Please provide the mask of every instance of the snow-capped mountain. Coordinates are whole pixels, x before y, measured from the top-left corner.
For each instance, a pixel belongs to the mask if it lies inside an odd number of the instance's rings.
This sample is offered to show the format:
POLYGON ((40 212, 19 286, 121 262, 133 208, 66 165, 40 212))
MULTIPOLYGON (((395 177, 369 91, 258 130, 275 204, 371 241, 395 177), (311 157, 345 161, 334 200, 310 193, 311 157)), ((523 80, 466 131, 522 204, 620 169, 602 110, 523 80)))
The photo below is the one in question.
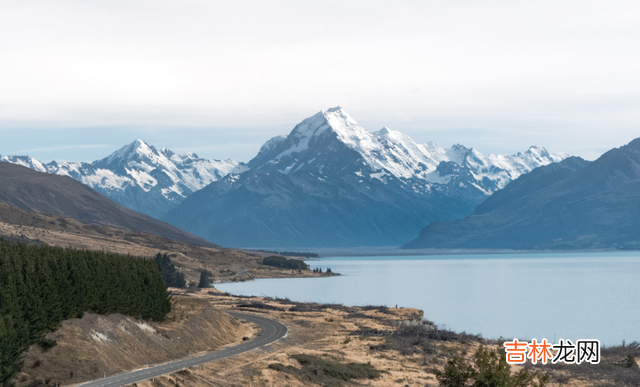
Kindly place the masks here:
POLYGON ((297 125, 289 135, 275 137, 265 143, 256 157, 248 163, 249 167, 275 171, 286 174, 302 171, 327 175, 333 167, 335 172, 344 173, 348 171, 364 178, 376 178, 386 183, 386 176, 393 176, 399 179, 418 179, 437 184, 446 184, 455 176, 460 174, 460 168, 471 175, 473 185, 488 194, 505 187, 508 182, 535 168, 563 160, 567 154, 551 155, 543 148, 532 146, 526 152, 508 156, 498 155, 484 156, 476 150, 457 144, 447 150, 432 142, 417 144, 410 137, 386 127, 372 133, 359 126, 340 106, 320 112, 297 125), (336 154, 344 155, 345 159, 337 163, 336 154))
POLYGON ((22 165, 38 171, 69 176, 95 189, 128 208, 156 217, 161 216, 194 192, 232 172, 241 173, 247 169, 246 165, 230 160, 209 160, 200 158, 194 153, 179 155, 165 148, 158 150, 141 140, 136 140, 113 153, 106 158, 89 163, 81 162, 52 162, 45 164, 29 156, 0 156, 0 161, 22 165))
POLYGON ((567 155, 551 155, 544 148, 532 147, 525 152, 510 156, 494 155, 484 156, 474 149, 458 145, 446 150, 433 143, 418 144, 402 133, 385 128, 375 132, 368 132, 360 126, 341 108, 337 107, 320 112, 298 124, 288 136, 275 137, 265 143, 256 157, 247 164, 250 170, 242 174, 230 174, 195 193, 162 219, 218 243, 229 246, 250 247, 304 247, 386 245, 398 245, 413 239, 421 228, 433 221, 459 218, 467 215, 491 194, 522 174, 540 166, 560 161, 567 155))
POLYGON ((435 222, 422 229, 418 237, 403 247, 408 248, 490 249, 545 250, 591 250, 595 249, 640 250, 640 147, 640 137, 627 144, 610 150, 593 162, 576 157, 567 158, 561 162, 540 168, 522 176, 491 196, 466 217, 452 222, 435 222))

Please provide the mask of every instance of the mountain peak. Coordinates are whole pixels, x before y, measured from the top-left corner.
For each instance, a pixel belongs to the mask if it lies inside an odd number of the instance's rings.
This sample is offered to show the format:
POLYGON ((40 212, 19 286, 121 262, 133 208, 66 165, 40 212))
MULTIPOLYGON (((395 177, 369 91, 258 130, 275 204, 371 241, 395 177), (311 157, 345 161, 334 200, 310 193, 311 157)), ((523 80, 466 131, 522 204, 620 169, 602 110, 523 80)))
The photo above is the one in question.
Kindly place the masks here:
POLYGON ((532 148, 525 161, 508 156, 495 156, 485 157, 475 149, 456 144, 446 151, 434 143, 418 144, 405 134, 385 127, 375 132, 368 132, 349 116, 343 108, 339 106, 321 111, 299 123, 286 137, 282 136, 275 137, 265 143, 256 157, 249 162, 249 168, 264 168, 286 174, 295 173, 310 173, 325 175, 331 170, 353 173, 359 176, 368 176, 373 178, 381 174, 410 179, 414 178, 441 183, 440 177, 433 173, 441 161, 452 161, 461 167, 465 166, 481 180, 486 176, 498 182, 496 186, 502 186, 522 173, 530 170, 532 165, 543 165, 555 160, 548 160, 550 156, 538 148, 532 148), (341 166, 336 160, 343 160, 341 166))
POLYGON ((131 147, 136 150, 137 153, 147 153, 153 149, 154 150, 156 149, 143 140, 139 139, 136 139, 135 141, 131 143, 131 147))
POLYGON ((140 156, 147 157, 157 153, 156 149, 152 146, 148 145, 145 141, 140 139, 136 139, 136 140, 124 146, 111 154, 106 158, 99 162, 106 162, 106 164, 110 164, 115 161, 122 160, 127 161, 140 156))
POLYGON ((355 120, 349 116, 349 115, 342 107, 338 106, 339 107, 330 108, 322 112, 323 116, 326 118, 330 125, 335 124, 341 125, 349 127, 350 126, 358 126, 355 120))
POLYGON ((549 154, 547 150, 543 147, 541 147, 533 145, 532 147, 531 145, 527 151, 527 152, 535 155, 544 156, 549 156, 549 154))
POLYGON ((122 148, 120 149, 126 148, 129 153, 133 153, 144 154, 149 153, 152 149, 156 149, 143 140, 139 139, 137 139, 130 143, 131 144, 126 145, 122 148))
MULTIPOLYGON (((291 137, 296 145, 296 149, 288 153, 295 153, 306 148, 310 139, 318 136, 328 131, 335 132, 340 140, 349 145, 353 146, 369 134, 352 119, 341 106, 339 106, 319 112, 312 116, 305 119, 293 129, 288 137, 291 137)), ((274 143, 280 143, 280 139, 274 139, 274 143)))
POLYGON ((387 138, 394 139, 398 139, 407 136, 400 132, 391 129, 386 126, 377 131, 372 134, 380 136, 387 138))

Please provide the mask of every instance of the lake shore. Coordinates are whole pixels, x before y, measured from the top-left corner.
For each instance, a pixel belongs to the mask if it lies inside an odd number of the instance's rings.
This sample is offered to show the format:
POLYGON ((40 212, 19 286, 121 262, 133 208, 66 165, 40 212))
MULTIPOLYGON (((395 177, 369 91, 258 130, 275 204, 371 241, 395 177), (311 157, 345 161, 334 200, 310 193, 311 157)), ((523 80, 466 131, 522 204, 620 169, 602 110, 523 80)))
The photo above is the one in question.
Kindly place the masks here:
POLYGON ((307 260, 311 267, 330 267, 342 276, 318 279, 265 279, 234 284, 221 284, 218 289, 235 294, 287 298, 302 302, 339 303, 346 305, 365 305, 376 304, 413 307, 425 310, 429 319, 439 324, 446 324, 455 330, 479 333, 488 338, 515 337, 520 339, 561 337, 576 340, 584 338, 600 339, 605 345, 618 345, 624 341, 640 341, 636 327, 640 324, 640 317, 634 296, 640 289, 637 279, 640 268, 640 254, 633 252, 615 252, 617 253, 509 254, 451 256, 409 256, 329 257, 319 260, 307 260), (545 312, 532 314, 520 313, 524 304, 531 310, 545 312))
MULTIPOLYGON (((438 386, 434 370, 443 370, 448 361, 458 357, 471 364, 479 347, 502 351, 501 342, 440 328, 425 320, 422 310, 413 308, 374 306, 351 307, 338 304, 305 303, 266 297, 242 297, 212 289, 172 289, 174 307, 167 321, 162 323, 140 322, 130 318, 125 323, 120 316, 95 317, 87 316, 83 321, 65 322, 62 330, 50 334, 59 344, 47 353, 34 346, 27 355, 25 366, 17 378, 16 386, 21 387, 38 380, 49 386, 54 380, 46 373, 52 371, 65 386, 98 377, 101 371, 94 366, 109 366, 109 373, 120 373, 145 365, 147 360, 157 358, 153 351, 139 350, 137 341, 117 340, 122 335, 135 333, 150 348, 160 345, 156 351, 161 352, 167 336, 176 340, 187 332, 186 327, 196 328, 203 317, 219 317, 223 311, 238 311, 276 319, 288 326, 289 332, 283 339, 266 347, 214 362, 192 367, 138 383, 136 387, 159 387, 192 386, 196 387, 281 386, 299 387, 313 385, 422 386, 438 386), (130 362, 117 362, 98 355, 114 352, 129 354, 130 362), (342 374, 334 372, 347 369, 364 371, 342 374), (68 355, 63 359, 55 354, 61 350, 68 355), (72 352, 84 354, 80 358, 69 356, 72 352), (101 320, 116 318, 111 325, 101 320), (141 324, 149 325, 148 329, 138 329, 141 324), (121 329, 126 324, 128 333, 121 329)), ((639 349, 628 346, 604 350, 600 365, 585 364, 565 366, 537 365, 536 369, 550 374, 550 386, 586 387, 607 385, 628 386, 640 375, 636 358, 634 367, 628 368, 625 358, 639 349)), ((203 354, 225 345, 232 345, 245 336, 251 338, 259 334, 252 325, 238 321, 228 327, 228 338, 220 338, 208 345, 198 339, 199 345, 190 352, 185 350, 195 345, 189 341, 169 356, 175 359, 203 354)), ((215 335, 218 330, 197 332, 206 339, 209 334, 215 335)), ((511 366, 511 373, 521 370, 522 366, 511 366)), ((165 360, 149 360, 149 366, 165 360)), ((529 363, 525 368, 534 369, 529 363)))

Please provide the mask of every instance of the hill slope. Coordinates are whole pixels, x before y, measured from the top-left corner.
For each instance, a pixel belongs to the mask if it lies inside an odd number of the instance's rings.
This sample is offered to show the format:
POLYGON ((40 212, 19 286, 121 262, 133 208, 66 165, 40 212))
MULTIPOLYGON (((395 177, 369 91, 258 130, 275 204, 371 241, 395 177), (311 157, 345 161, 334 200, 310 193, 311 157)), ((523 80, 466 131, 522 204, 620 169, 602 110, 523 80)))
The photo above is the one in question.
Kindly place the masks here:
POLYGON ((86 224, 71 218, 25 211, 0 201, 0 238, 13 242, 54 246, 97 251, 150 258, 154 258, 157 253, 166 253, 188 282, 199 282, 202 270, 207 270, 212 281, 221 282, 243 281, 259 278, 319 277, 324 274, 315 274, 308 270, 292 273, 290 269, 284 269, 262 265, 263 257, 274 254, 248 253, 237 250, 217 247, 197 246, 150 234, 86 224))
POLYGON ((317 113, 298 124, 288 136, 278 136, 265 143, 256 157, 247 164, 250 170, 241 174, 230 174, 193 194, 161 219, 220 244, 239 247, 334 247, 399 245, 414 237, 424 225, 434 221, 464 217, 492 193, 520 175, 540 166, 561 160, 565 155, 551 155, 542 148, 533 147, 526 152, 510 156, 484 156, 475 150, 456 145, 447 150, 433 143, 417 144, 401 133, 385 128, 373 133, 364 130, 340 107, 317 113))
POLYGON ((91 163, 79 162, 52 162, 45 164, 29 156, 1 156, 0 161, 26 166, 34 170, 71 177, 85 184, 126 207, 158 218, 183 200, 192 193, 217 180, 231 172, 239 173, 247 169, 243 164, 230 160, 209 160, 200 158, 194 153, 179 155, 165 148, 159 150, 141 140, 136 140, 104 158, 91 163))
POLYGON ((209 242, 176 227, 143 214, 138 213, 114 202, 87 186, 69 177, 39 172, 25 167, 8 163, 0 163, 0 201, 24 210, 45 214, 65 216, 90 224, 147 233, 199 246, 216 246, 209 242))
POLYGON ((570 158, 558 164, 541 168, 521 177, 491 197, 466 218, 451 222, 438 222, 430 224, 421 231, 418 238, 407 244, 403 248, 488 248, 541 249, 640 248, 640 154, 640 138, 622 147, 610 150, 595 161, 590 163, 578 158, 570 158))

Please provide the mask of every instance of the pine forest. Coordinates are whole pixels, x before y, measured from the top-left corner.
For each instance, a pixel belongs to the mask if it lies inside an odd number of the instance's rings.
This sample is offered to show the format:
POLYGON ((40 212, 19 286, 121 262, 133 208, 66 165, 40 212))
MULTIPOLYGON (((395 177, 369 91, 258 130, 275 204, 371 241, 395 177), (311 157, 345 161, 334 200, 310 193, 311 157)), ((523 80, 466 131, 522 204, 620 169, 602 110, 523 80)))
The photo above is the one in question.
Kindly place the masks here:
POLYGON ((162 321, 171 308, 170 296, 155 260, 91 251, 67 249, 45 246, 28 246, 24 244, 14 244, 0 239, 0 384, 4 384, 20 369, 22 353, 32 344, 38 343, 43 347, 55 345, 53 341, 45 339, 44 335, 57 329, 63 320, 76 317, 81 318, 85 312, 104 314, 119 313, 140 318, 162 321))

